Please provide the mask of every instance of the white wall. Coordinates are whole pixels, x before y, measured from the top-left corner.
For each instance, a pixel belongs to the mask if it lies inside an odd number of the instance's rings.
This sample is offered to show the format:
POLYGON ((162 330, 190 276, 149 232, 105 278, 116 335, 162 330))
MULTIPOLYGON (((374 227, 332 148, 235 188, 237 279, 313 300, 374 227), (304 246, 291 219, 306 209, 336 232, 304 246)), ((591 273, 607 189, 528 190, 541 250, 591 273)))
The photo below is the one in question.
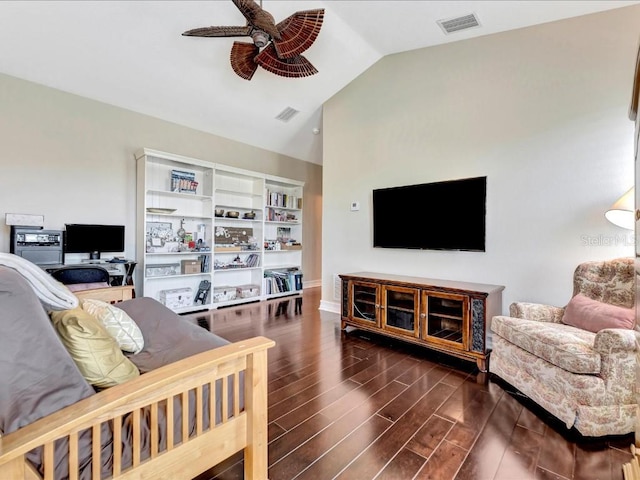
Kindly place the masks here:
MULTIPOLYGON (((627 117, 640 30, 640 5, 385 57, 326 103, 324 110, 324 136, 323 267, 322 309, 336 309, 333 273, 371 271, 504 285, 503 310, 515 299, 565 305, 571 295, 573 268, 582 261, 633 255, 633 234, 607 222, 603 212, 633 184, 633 124, 627 117), (488 177, 487 212, 487 247, 485 253, 373 249, 372 244, 372 189, 484 175, 488 177), (360 201, 359 212, 349 211, 351 201, 360 201)), ((400 228, 422 229, 419 205, 406 205, 416 211, 415 223, 400 228)))
POLYGON ((322 175, 320 166, 126 110, 5 75, 0 75, 0 251, 9 252, 9 229, 4 223, 5 213, 44 214, 46 229, 62 229, 65 223, 125 224, 126 230, 126 257, 135 258, 136 151, 144 147, 294 179, 305 182, 304 196, 303 269, 306 285, 320 282, 320 256, 322 175))

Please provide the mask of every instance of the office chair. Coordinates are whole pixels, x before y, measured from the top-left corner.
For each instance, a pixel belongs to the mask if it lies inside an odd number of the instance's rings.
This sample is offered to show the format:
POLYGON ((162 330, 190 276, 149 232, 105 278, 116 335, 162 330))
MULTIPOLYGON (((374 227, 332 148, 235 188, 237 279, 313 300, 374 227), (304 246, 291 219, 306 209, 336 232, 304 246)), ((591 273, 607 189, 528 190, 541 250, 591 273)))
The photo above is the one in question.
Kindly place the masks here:
POLYGON ((109 273, 105 268, 93 265, 89 266, 77 265, 71 265, 62 267, 51 272, 51 275, 57 280, 66 285, 70 290, 75 291, 97 288, 106 287, 110 286, 109 279, 109 273))

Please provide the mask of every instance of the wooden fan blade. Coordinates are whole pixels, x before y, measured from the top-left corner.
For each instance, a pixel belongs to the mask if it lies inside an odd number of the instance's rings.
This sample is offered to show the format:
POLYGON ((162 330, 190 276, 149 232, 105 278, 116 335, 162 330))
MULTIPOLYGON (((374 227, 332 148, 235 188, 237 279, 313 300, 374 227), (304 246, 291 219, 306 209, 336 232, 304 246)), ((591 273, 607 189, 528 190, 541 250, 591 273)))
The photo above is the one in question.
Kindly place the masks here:
POLYGON ((245 79, 250 81, 258 66, 255 60, 254 60, 259 51, 258 47, 250 43, 235 41, 231 50, 230 59, 231 65, 236 74, 245 79))
POLYGON ((308 49, 315 41, 319 33, 322 26, 324 14, 324 9, 298 11, 281 22, 277 26, 280 33, 280 39, 274 38, 273 42, 278 56, 282 58, 291 58, 296 56, 308 49))
POLYGON ((255 62, 268 71, 280 76, 292 78, 297 78, 309 76, 318 72, 315 68, 304 56, 300 55, 290 58, 279 58, 272 42, 255 57, 255 62))
POLYGON ((273 16, 268 12, 264 10, 253 0, 232 0, 243 15, 247 19, 248 23, 258 29, 262 30, 268 34, 273 38, 279 39, 280 35, 279 30, 276 26, 273 16))
POLYGON ((206 27, 198 28, 186 31, 181 35, 185 36, 210 37, 230 37, 249 36, 253 27, 249 26, 212 26, 210 27, 206 27))

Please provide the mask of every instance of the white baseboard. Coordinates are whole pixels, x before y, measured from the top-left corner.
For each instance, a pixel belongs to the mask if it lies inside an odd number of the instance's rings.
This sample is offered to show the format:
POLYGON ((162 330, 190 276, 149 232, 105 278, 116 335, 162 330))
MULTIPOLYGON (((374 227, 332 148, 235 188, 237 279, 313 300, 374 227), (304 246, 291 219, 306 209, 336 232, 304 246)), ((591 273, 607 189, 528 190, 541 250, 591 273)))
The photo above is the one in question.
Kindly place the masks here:
POLYGON ((319 310, 329 311, 328 312, 340 314, 341 312, 341 304, 338 302, 334 302, 323 300, 321 300, 320 303, 319 310))

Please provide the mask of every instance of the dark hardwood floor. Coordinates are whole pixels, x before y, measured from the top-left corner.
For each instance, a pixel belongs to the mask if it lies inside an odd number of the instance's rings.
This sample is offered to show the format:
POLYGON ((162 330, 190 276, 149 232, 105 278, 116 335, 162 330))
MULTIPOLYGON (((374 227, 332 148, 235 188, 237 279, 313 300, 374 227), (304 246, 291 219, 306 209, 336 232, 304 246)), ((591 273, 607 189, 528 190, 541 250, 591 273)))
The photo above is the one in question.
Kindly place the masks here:
MULTIPOLYGON (((587 439, 559 424, 504 383, 478 371, 474 363, 454 359, 419 347, 356 330, 340 331, 339 315, 319 311, 320 288, 312 288, 300 296, 195 314, 187 317, 232 342, 261 334, 277 342, 269 352, 269 480, 310 479, 347 479, 520 480, 531 479, 622 480, 622 465, 631 459, 629 447, 633 440, 632 435, 599 439, 587 439)), ((242 455, 237 454, 200 478, 243 479, 242 455)))

